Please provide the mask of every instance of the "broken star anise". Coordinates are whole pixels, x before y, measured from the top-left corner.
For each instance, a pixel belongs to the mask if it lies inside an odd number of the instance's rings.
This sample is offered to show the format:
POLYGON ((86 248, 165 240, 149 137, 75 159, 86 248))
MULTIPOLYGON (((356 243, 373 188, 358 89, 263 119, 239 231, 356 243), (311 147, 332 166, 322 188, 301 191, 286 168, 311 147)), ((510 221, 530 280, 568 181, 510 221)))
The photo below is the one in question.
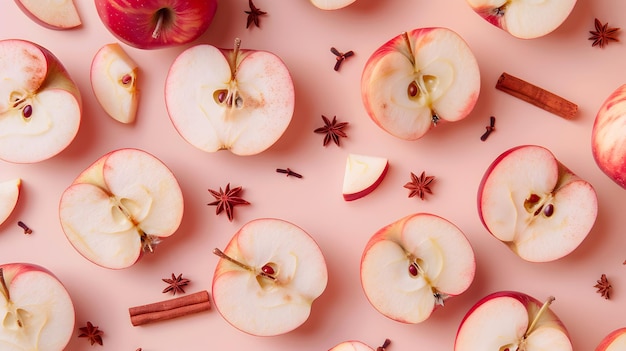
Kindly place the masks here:
POLYGON ((408 197, 412 197, 417 196, 423 201, 426 193, 433 194, 430 188, 430 184, 434 181, 435 177, 433 176, 426 176, 424 170, 418 178, 415 174, 411 172, 410 177, 411 177, 411 181, 405 184, 404 187, 410 190, 408 197))
POLYGON ((86 327, 80 327, 79 329, 80 333, 77 337, 86 337, 92 346, 96 343, 103 346, 103 341, 102 337, 103 333, 98 326, 94 326, 91 322, 87 321, 86 327))
POLYGON ((608 280, 608 279, 605 274, 602 274, 601 277, 594 286, 603 298, 608 299, 610 298, 610 294, 612 287, 608 280))
POLYGON ((588 31, 592 35, 587 39, 593 40, 592 47, 599 46, 601 49, 611 41, 620 41, 617 37, 620 28, 614 27, 608 27, 608 23, 603 24, 596 18, 594 21, 595 31, 588 31))
POLYGON ((256 27, 260 27, 260 22, 259 17, 266 14, 266 13, 255 6, 252 0, 249 0, 249 4, 250 10, 248 11, 243 11, 248 15, 247 18, 246 28, 250 28, 249 27, 253 22, 256 27))
POLYGON ((176 295, 176 293, 185 293, 184 287, 190 283, 190 280, 182 277, 182 273, 177 276, 173 272, 171 275, 171 279, 166 278, 161 280, 169 285, 161 292, 163 293, 172 292, 172 295, 176 295))
POLYGON ((323 146, 325 146, 332 141, 338 146, 340 146, 340 137, 347 137, 346 133, 342 130, 350 123, 346 122, 337 122, 336 116, 333 117, 332 121, 325 116, 321 115, 324 122, 324 126, 314 130, 314 133, 325 134, 323 142, 323 146))
POLYGON ((210 206, 216 206, 216 215, 218 215, 223 211, 225 211, 229 220, 232 221, 234 217, 233 208, 237 205, 246 205, 250 204, 250 203, 237 195, 243 190, 241 186, 230 189, 230 183, 228 183, 223 191, 220 186, 219 191, 216 191, 211 189, 207 190, 211 193, 211 195, 217 200, 207 204, 210 206))

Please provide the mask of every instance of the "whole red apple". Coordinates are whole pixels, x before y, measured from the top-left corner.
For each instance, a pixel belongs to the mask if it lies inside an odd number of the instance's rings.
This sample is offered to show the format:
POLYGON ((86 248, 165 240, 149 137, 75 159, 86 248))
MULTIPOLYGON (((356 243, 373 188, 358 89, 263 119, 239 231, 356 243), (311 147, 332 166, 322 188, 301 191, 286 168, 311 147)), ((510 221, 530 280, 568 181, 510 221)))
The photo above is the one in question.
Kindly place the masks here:
POLYGON ((592 151, 594 159, 601 170, 616 183, 626 189, 626 84, 616 89, 605 101, 598 111, 592 130, 592 151))

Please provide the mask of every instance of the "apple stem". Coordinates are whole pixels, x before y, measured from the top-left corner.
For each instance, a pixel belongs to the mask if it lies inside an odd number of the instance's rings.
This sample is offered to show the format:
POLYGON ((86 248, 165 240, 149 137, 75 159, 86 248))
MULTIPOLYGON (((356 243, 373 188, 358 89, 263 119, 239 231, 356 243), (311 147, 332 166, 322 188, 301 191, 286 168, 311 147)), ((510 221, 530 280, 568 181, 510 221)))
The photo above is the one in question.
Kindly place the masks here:
MULTIPOLYGON (((249 266, 234 259, 227 255, 219 249, 215 248, 213 251, 214 254, 221 258, 228 260, 228 261, 233 263, 242 268, 253 272, 257 271, 253 268, 249 266)), ((262 276, 272 280, 275 280, 276 278, 262 271, 258 271, 257 273, 262 276)))
POLYGON ((3 268, 0 268, 0 285, 2 289, 2 292, 5 297, 7 301, 10 301, 10 295, 9 290, 6 284, 5 278, 4 277, 3 268))
POLYGON ((376 351, 385 351, 388 346, 389 346, 391 342, 390 339, 385 339, 384 343, 381 346, 377 347, 376 351))
POLYGON ((402 34, 404 41, 408 48, 408 55, 407 55, 413 66, 415 66, 415 60, 412 53, 412 46, 407 32, 403 32, 402 34))
POLYGON ((550 305, 555 299, 555 297, 551 296, 544 303, 535 316, 529 327, 524 335, 525 340, 528 336, 533 330, 536 324, 544 312, 548 309, 550 305))
POLYGON ((237 63, 241 45, 241 39, 236 37, 234 43, 233 58, 230 63, 231 65, 232 78, 235 79, 236 75, 237 67, 237 63))
POLYGON ((153 31, 152 36, 153 39, 158 39, 162 28, 165 15, 164 12, 160 11, 158 11, 158 15, 157 22, 153 31))

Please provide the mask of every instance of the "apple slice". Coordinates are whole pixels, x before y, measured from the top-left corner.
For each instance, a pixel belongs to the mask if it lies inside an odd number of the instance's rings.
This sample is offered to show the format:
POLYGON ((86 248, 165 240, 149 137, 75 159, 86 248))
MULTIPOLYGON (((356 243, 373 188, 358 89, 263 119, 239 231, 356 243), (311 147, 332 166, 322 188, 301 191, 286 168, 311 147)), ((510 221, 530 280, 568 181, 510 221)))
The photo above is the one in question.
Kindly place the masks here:
POLYGON ((80 92, 61 63, 51 52, 39 45, 28 41, 17 39, 0 40, 0 78, 0 150, 0 159, 17 163, 34 163, 50 158, 65 149, 72 141, 77 133, 80 123, 82 107, 80 92))
POLYGON ((64 30, 74 28, 80 26, 82 23, 78 12, 73 1, 74 0, 14 0, 18 6, 25 14, 36 22, 48 28, 64 30))
POLYGON ((620 328, 613 331, 606 336, 600 343, 594 351, 621 351, 626 350, 626 328, 620 328))
POLYGON ((540 37, 548 34, 556 29, 566 20, 576 4, 576 0, 543 0, 539 1, 533 0, 466 0, 471 8, 488 22, 518 38, 529 39, 540 37))
POLYGON ((458 330, 453 351, 499 350, 508 351, 522 350, 527 351, 541 351, 545 350, 558 351, 572 351, 572 346, 568 332, 563 324, 557 316, 549 307, 555 298, 551 297, 544 303, 526 294, 512 291, 499 291, 491 294, 478 301, 468 312, 462 321, 458 330))
POLYGON ((0 182, 0 224, 4 223, 13 211, 17 204, 21 188, 21 178, 12 179, 0 182))
MULTIPOLYGON (((345 341, 338 344, 330 349, 329 351, 374 351, 374 349, 363 342, 357 341, 351 340, 353 341, 345 341)), ((382 346, 377 347, 375 351, 385 351, 390 344, 390 340, 386 339, 382 346)))
POLYGON ((56 351, 65 349, 73 333, 75 322, 75 312, 71 298, 64 286, 51 272, 40 266, 27 263, 0 264, 0 322, 0 350, 7 351, 36 350, 41 351, 56 351))
POLYGON ((215 271, 212 286, 214 305, 221 315, 232 325, 242 331, 256 336, 269 336, 283 334, 296 329, 308 319, 312 304, 325 290, 328 278, 325 260, 316 242, 302 229, 287 221, 271 218, 264 218, 248 222, 235 234, 223 252, 218 249, 214 251, 220 258, 215 271))
POLYGON ((419 28, 394 37, 375 51, 367 61, 361 79, 361 94, 367 113, 377 125, 392 135, 405 140, 415 140, 420 138, 440 121, 458 121, 468 116, 474 107, 480 93, 480 75, 478 63, 466 42, 455 32, 446 28, 419 28))
POLYGON ((343 8, 351 4, 357 0, 310 0, 313 5, 318 8, 324 10, 335 10, 343 8))
POLYGON ((138 102, 137 76, 138 72, 138 66, 132 58, 124 51, 120 45, 116 43, 107 44, 100 48, 93 58, 91 68, 91 85, 97 100, 107 114, 116 120, 123 123, 132 123, 136 117, 138 102))
POLYGON ((442 306, 447 298, 463 293, 472 283, 475 273, 475 260, 473 250, 468 240, 460 229, 444 218, 429 213, 419 213, 407 216, 381 229, 372 236, 366 245, 362 256, 360 269, 362 286, 366 296, 373 307, 388 318, 405 323, 419 323, 428 319, 437 306, 442 306))
POLYGON ((260 153, 275 143, 282 135, 291 121, 295 105, 294 87, 288 69, 280 58, 269 52, 240 49, 240 40, 236 39, 234 49, 227 50, 204 44, 191 47, 180 54, 170 68, 166 81, 165 100, 168 112, 173 124, 182 137, 192 145, 206 152, 214 152, 220 150, 228 150, 237 155, 251 155, 260 153))
POLYGON ((120 149, 104 155, 80 174, 77 178, 63 193, 60 201, 59 212, 62 227, 68 239, 75 249, 87 259, 103 267, 117 269, 129 267, 138 261, 145 251, 153 252, 155 247, 164 239, 174 234, 181 222, 184 204, 181 190, 173 174, 160 160, 144 151, 136 149, 120 149))
POLYGON ((345 201, 352 201, 365 196, 378 187, 384 178, 388 170, 389 164, 386 158, 365 155, 353 154, 349 154, 347 157, 344 175, 342 194, 345 201))
POLYGON ((548 149, 534 145, 524 145, 509 149, 496 158, 485 172, 478 191, 478 211, 483 224, 492 235, 503 242, 525 261, 540 262, 552 261, 567 255, 580 245, 594 225, 597 215, 597 196, 591 184, 577 176, 560 163, 548 149))
POLYGON ((592 130, 592 151, 594 159, 601 170, 612 180, 623 188, 626 188, 626 84, 617 88, 604 102, 597 113, 592 130))

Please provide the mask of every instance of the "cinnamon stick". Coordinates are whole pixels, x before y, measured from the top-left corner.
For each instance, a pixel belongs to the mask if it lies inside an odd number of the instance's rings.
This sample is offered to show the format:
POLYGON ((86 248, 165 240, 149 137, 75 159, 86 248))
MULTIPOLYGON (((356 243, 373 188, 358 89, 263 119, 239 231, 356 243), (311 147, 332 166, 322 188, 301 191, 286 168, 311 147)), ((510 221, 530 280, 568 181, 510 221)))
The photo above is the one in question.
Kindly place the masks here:
POLYGON ((129 308, 130 319, 133 326, 138 326, 150 323, 176 318, 210 309, 210 303, 208 291, 201 291, 196 293, 191 294, 168 300, 161 301, 149 304, 129 308))
POLYGON ((561 97, 530 83, 506 73, 502 73, 497 82, 496 89, 500 90, 554 114, 567 119, 573 119, 579 109, 577 105, 561 97))

